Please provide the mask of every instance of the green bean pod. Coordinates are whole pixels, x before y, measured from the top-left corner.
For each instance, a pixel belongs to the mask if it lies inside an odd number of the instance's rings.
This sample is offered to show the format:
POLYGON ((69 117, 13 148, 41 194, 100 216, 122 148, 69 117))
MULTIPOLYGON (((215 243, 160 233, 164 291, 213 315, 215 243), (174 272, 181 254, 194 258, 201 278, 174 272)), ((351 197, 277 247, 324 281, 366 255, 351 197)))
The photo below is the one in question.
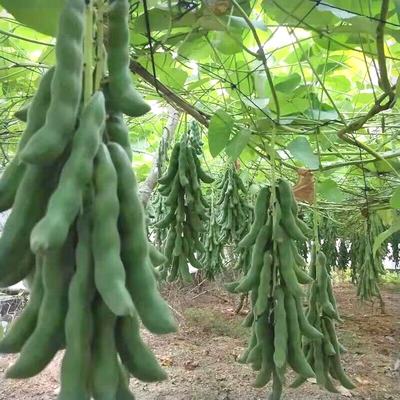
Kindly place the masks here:
POLYGON ((161 185, 170 185, 172 182, 177 172, 179 164, 179 160, 180 144, 178 141, 174 146, 174 147, 171 153, 169 164, 168 168, 164 175, 159 178, 158 183, 161 185))
POLYGON ((130 390, 129 385, 129 375, 126 371, 124 367, 120 362, 119 364, 119 382, 115 400, 135 400, 135 396, 133 394, 130 390))
POLYGON ((31 105, 31 102, 27 102, 19 109, 14 113, 14 117, 20 121, 23 122, 27 122, 28 116, 28 112, 31 105))
POLYGON ((34 330, 36 326, 38 316, 43 297, 42 266, 41 257, 38 257, 36 261, 36 265, 33 284, 30 293, 29 301, 22 312, 7 331, 6 335, 0 342, 0 353, 18 353, 34 330))
POLYGON ((287 360, 288 346, 288 333, 287 320, 285 308, 285 304, 284 293, 281 287, 278 286, 275 290, 275 299, 274 318, 275 322, 274 327, 274 355, 273 355, 275 366, 278 368, 283 368, 286 364, 287 360))
POLYGON ((85 0, 67 0, 60 17, 55 51, 56 55, 56 69, 51 84, 51 101, 46 116, 46 122, 29 141, 22 151, 20 157, 22 161, 35 164, 49 164, 53 162, 62 154, 72 138, 75 130, 81 98, 82 89, 83 57, 83 46, 85 11, 85 0))
POLYGON ((161 265, 167 261, 167 258, 164 256, 165 255, 158 250, 157 250, 155 246, 150 243, 149 244, 149 254, 152 264, 156 267, 160 265, 161 265))
POLYGON ((91 345, 93 333, 93 327, 92 304, 95 294, 93 257, 90 245, 90 213, 86 209, 78 221, 78 240, 75 257, 76 263, 76 270, 70 284, 68 296, 68 311, 66 316, 65 325, 66 349, 62 362, 61 371, 61 386, 58 400, 68 400, 73 399, 90 400, 89 379, 89 374, 91 367, 91 345))
POLYGON ((131 296, 125 285, 126 276, 124 266, 120 257, 121 248, 120 237, 118 230, 118 220, 120 209, 117 191, 118 182, 117 173, 111 159, 107 146, 101 143, 95 161, 95 170, 94 174, 95 186, 95 194, 93 210, 93 218, 92 245, 94 257, 95 271, 95 284, 103 300, 113 313, 120 316, 125 315, 132 315, 134 308, 131 296))
POLYGON ((131 374, 138 379, 145 382, 155 382, 164 380, 168 377, 159 364, 156 358, 152 352, 143 341, 140 336, 140 325, 139 318, 135 312, 132 316, 119 318, 117 322, 116 331, 116 341, 118 352, 124 365, 131 374))
POLYGON ((17 190, 23 175, 26 169, 26 164, 20 163, 19 160, 19 154, 36 131, 42 127, 45 122, 46 112, 50 103, 50 88, 55 69, 51 68, 43 75, 37 91, 27 112, 27 125, 21 137, 16 154, 12 161, 8 164, 1 176, 0 183, 0 212, 9 209, 13 204, 17 190))
POLYGON ((311 367, 305 357, 301 345, 301 336, 297 313, 295 299, 289 291, 285 291, 285 309, 287 318, 288 334, 288 362, 295 372, 305 377, 316 377, 311 367))
POLYGON ((270 196, 270 192, 268 187, 263 187, 260 191, 257 197, 255 207, 255 218, 253 223, 248 234, 239 242, 239 247, 246 247, 252 245, 256 240, 257 235, 261 228, 265 223, 267 216, 266 212, 270 196))
POLYGON ((27 248, 23 254, 22 252, 22 257, 17 265, 14 266, 12 273, 8 274, 0 279, 0 287, 8 287, 16 284, 20 282, 26 278, 34 271, 35 261, 35 257, 33 253, 27 248))
POLYGON ((106 125, 107 133, 110 140, 119 144, 123 147, 127 154, 130 160, 132 160, 133 155, 130 143, 129 136, 129 131, 128 127, 124 121, 122 113, 115 112, 110 114, 107 120, 106 125))
POLYGON ((159 293, 152 269, 147 238, 143 206, 138 194, 137 182, 128 157, 120 145, 111 142, 108 146, 118 177, 118 193, 120 204, 119 229, 121 237, 121 256, 127 273, 127 285, 141 319, 146 327, 153 333, 168 333, 176 330, 176 325, 168 306, 159 293))
POLYGON ((129 15, 129 0, 115 0, 111 3, 108 15, 109 26, 108 29, 108 47, 107 45, 108 58, 110 105, 113 110, 122 112, 127 115, 134 117, 141 116, 148 112, 150 108, 139 93, 134 87, 131 79, 129 65, 130 58, 129 55, 129 25, 128 21, 129 15))
POLYGON ((72 238, 69 238, 62 249, 56 251, 50 252, 44 256, 42 270, 43 275, 44 295, 40 308, 36 326, 34 331, 22 348, 18 360, 6 372, 6 376, 10 378, 29 378, 41 372, 48 364, 62 345, 64 341, 64 323, 68 305, 68 290, 70 279, 74 269, 74 262, 72 242, 72 238))
POLYGON ((94 304, 93 310, 94 314, 94 330, 95 334, 92 349, 92 360, 91 381, 92 393, 94 400, 114 400, 118 391, 120 374, 118 357, 115 338, 116 317, 99 297, 98 297, 94 304))
POLYGON ((93 174, 93 161, 99 147, 105 118, 105 110, 104 97, 102 92, 96 92, 91 99, 83 111, 80 121, 79 127, 73 139, 71 152, 68 159, 63 167, 57 187, 50 198, 46 214, 38 223, 34 228, 31 235, 31 248, 35 253, 47 251, 51 249, 59 248, 65 241, 69 230, 77 215, 81 207, 83 194, 93 174))
MULTIPOLYGON (((23 265, 27 266, 24 259, 28 256, 30 251, 29 238, 32 229, 39 219, 43 216, 49 196, 53 187, 56 173, 55 168, 44 168, 32 165, 28 166, 19 186, 12 211, 7 220, 0 238, 0 287, 4 284, 16 283, 25 277, 21 275, 20 269, 23 265)), ((30 269, 27 267, 25 273, 29 275, 30 269)))

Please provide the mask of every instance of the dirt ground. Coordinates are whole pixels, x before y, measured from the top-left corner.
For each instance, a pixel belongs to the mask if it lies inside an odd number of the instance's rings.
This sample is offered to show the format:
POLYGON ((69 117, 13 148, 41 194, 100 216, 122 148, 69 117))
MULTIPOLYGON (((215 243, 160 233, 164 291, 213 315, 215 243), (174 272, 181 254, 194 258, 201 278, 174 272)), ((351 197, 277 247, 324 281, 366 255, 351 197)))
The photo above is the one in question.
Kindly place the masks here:
MULTIPOLYGON (((237 299, 220 289, 215 284, 189 289, 182 289, 172 286, 165 289, 165 293, 178 319, 180 327, 178 334, 157 337, 144 332, 145 337, 169 375, 169 380, 155 384, 145 384, 132 379, 131 386, 138 400, 251 400, 266 399, 270 388, 256 389, 252 387, 255 374, 249 366, 238 364, 235 360, 246 345, 247 330, 240 325, 244 315, 235 315, 234 311, 237 299)), ((297 390, 287 389, 283 398, 287 400, 307 400, 311 399, 332 400, 350 398, 358 400, 400 400, 400 287, 384 287, 383 294, 386 305, 386 314, 382 315, 370 305, 361 304, 356 300, 354 287, 348 284, 335 285, 335 290, 343 321, 338 327, 339 338, 348 350, 343 359, 345 369, 357 385, 357 389, 351 392, 345 390, 340 394, 327 394, 314 383, 308 382, 297 390)), ((60 354, 46 370, 36 377, 26 381, 10 381, 4 379, 3 373, 7 366, 14 358, 9 356, 0 358, 0 400, 48 400, 55 399, 57 395, 60 354)))

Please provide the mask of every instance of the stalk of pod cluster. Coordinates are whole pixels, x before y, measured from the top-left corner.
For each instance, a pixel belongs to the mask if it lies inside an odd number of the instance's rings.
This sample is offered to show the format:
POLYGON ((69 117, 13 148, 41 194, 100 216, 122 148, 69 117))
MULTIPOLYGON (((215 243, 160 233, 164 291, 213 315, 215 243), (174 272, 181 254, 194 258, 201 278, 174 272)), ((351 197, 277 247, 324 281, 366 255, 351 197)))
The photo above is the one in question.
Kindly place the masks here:
POLYGON ((108 77, 103 86, 87 99, 83 91, 84 40, 86 0, 67 0, 60 17, 56 46, 56 65, 44 75, 27 113, 27 123, 15 158, 7 168, 0 181, 0 209, 13 208, 0 239, 0 286, 11 285, 33 274, 30 301, 0 343, 0 353, 20 353, 18 360, 5 372, 9 378, 28 378, 41 372, 60 349, 65 348, 61 371, 61 389, 58 399, 108 399, 125 400, 134 398, 128 386, 129 374, 148 382, 164 380, 166 376, 154 355, 141 339, 139 329, 141 320, 146 328, 157 335, 176 331, 176 322, 157 288, 155 268, 166 260, 148 241, 143 208, 138 193, 137 182, 131 164, 129 132, 121 115, 140 116, 150 109, 132 84, 129 73, 129 0, 115 0, 109 4, 107 49, 108 55, 108 77))

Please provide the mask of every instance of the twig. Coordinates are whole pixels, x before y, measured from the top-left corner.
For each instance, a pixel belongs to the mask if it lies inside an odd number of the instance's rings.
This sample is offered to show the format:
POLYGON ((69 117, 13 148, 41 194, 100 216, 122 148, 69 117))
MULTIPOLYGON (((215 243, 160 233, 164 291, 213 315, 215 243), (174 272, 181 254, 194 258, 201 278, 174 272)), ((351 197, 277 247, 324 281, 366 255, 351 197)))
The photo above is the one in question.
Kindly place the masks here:
POLYGON ((199 297, 204 294, 208 293, 209 291, 210 290, 206 290, 196 295, 192 298, 193 300, 199 297))
POLYGON ((185 319, 185 317, 179 312, 175 309, 169 304, 168 303, 168 307, 180 317, 183 319, 185 319))
POLYGON ((387 68, 386 63, 386 59, 384 45, 385 47, 384 38, 384 33, 386 21, 388 13, 388 8, 389 0, 382 0, 381 11, 380 16, 380 20, 377 26, 376 33, 377 58, 379 67, 380 75, 380 83, 383 90, 388 94, 393 94, 388 76, 387 68))
POLYGON ((136 73, 152 86, 156 88, 159 94, 163 96, 166 101, 175 108, 177 108, 185 112, 190 115, 200 123, 208 128, 209 120, 210 116, 201 111, 197 109, 185 100, 176 94, 166 86, 157 79, 139 63, 131 59, 130 68, 132 72, 136 73))
POLYGON ((250 29, 257 44, 258 50, 257 54, 259 58, 261 58, 267 78, 273 99, 275 104, 277 117, 277 122, 279 125, 280 113, 280 108, 276 91, 273 83, 271 74, 268 66, 267 61, 263 47, 263 46, 257 33, 256 29, 244 10, 237 2, 236 0, 232 0, 232 3, 246 22, 250 29))

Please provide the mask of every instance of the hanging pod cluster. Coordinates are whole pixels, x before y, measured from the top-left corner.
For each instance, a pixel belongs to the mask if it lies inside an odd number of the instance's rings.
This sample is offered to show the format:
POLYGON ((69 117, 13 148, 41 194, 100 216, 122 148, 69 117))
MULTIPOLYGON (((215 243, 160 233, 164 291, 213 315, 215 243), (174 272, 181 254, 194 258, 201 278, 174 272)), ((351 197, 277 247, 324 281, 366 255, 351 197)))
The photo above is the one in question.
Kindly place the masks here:
MULTIPOLYGON (((374 212, 369 215, 370 223, 370 238, 371 246, 373 246, 377 237, 386 230, 386 228, 378 212, 374 212)), ((388 253, 388 240, 385 240, 379 248, 375 256, 375 261, 377 265, 377 268, 380 274, 385 274, 385 269, 383 265, 383 261, 388 253)))
POLYGON ((380 297, 379 278, 382 273, 379 261, 377 261, 373 254, 372 246, 370 241, 367 237, 366 243, 365 241, 362 257, 362 262, 358 265, 357 288, 357 296, 362 300, 368 301, 375 297, 380 297))
POLYGON ((204 270, 206 278, 210 280, 214 280, 215 276, 222 272, 224 265, 223 253, 224 247, 224 243, 220 239, 220 227, 216 220, 215 211, 211 203, 210 212, 210 216, 208 222, 208 228, 205 234, 204 244, 205 250, 204 254, 201 260, 201 264, 204 266, 204 270))
POLYGON ((234 166, 230 166, 226 171, 221 181, 218 186, 220 193, 220 197, 216 204, 219 208, 218 223, 221 227, 221 233, 220 240, 225 243, 238 243, 242 237, 246 226, 246 222, 249 216, 249 208, 242 196, 246 193, 246 189, 234 166))
POLYGON ((346 270, 349 264, 350 259, 350 255, 348 250, 347 247, 345 239, 341 238, 340 241, 338 253, 337 266, 339 270, 346 270))
POLYGON ((303 269, 306 263, 297 250, 296 241, 304 241, 311 231, 297 216, 297 206, 290 185, 282 180, 277 184, 275 201, 271 201, 272 193, 268 187, 263 187, 260 191, 255 204, 255 218, 250 231, 240 242, 238 246, 253 246, 251 266, 246 275, 238 282, 229 284, 228 288, 234 292, 250 293, 252 311, 245 320, 245 325, 251 327, 251 336, 247 349, 238 361, 251 364, 254 370, 259 371, 255 383, 255 387, 263 387, 273 378, 273 387, 270 400, 280 400, 285 378, 286 369, 288 365, 301 376, 307 379, 316 376, 304 354, 301 341, 303 336, 313 340, 322 339, 322 333, 313 327, 306 319, 302 303, 304 294, 300 284, 312 283, 312 279, 303 269))
POLYGON ((358 272, 361 264, 362 265, 365 252, 365 241, 363 237, 358 230, 354 230, 351 234, 350 239, 351 243, 350 252, 351 278, 353 284, 356 284, 358 281, 358 272))
MULTIPOLYGON (((239 246, 235 249, 236 257, 236 261, 234 267, 235 270, 244 275, 247 273, 251 265, 252 250, 252 246, 239 246)), ((248 219, 244 222, 243 237, 244 237, 248 234, 251 228, 253 221, 254 215, 253 211, 249 206, 248 213, 248 219)))
POLYGON ((178 279, 190 283, 192 279, 189 269, 189 263, 196 268, 202 267, 195 254, 196 253, 203 254, 205 250, 200 240, 200 233, 205 230, 204 225, 207 218, 206 210, 208 205, 201 191, 201 182, 212 183, 214 179, 206 174, 202 168, 196 151, 192 145, 188 135, 184 135, 180 142, 176 143, 171 154, 168 170, 159 180, 160 187, 159 192, 166 197, 165 205, 170 209, 164 218, 156 224, 156 228, 169 228, 167 237, 165 242, 164 253, 168 260, 160 269, 161 276, 171 281, 178 279))
POLYGON ((150 213, 148 209, 148 214, 151 213, 151 220, 149 228, 153 243, 154 243, 157 249, 161 249, 166 238, 167 234, 167 227, 162 228, 158 227, 157 223, 164 219, 166 212, 165 197, 161 195, 157 190, 152 196, 152 200, 148 208, 150 208, 150 213))
POLYGON ((322 240, 321 251, 326 255, 328 272, 331 273, 331 271, 337 267, 338 259, 339 254, 336 246, 338 237, 338 232, 337 227, 333 219, 329 215, 322 218, 322 222, 319 227, 319 236, 322 240))
MULTIPOLYGON (((323 337, 316 340, 311 340, 307 337, 304 341, 304 351, 307 361, 312 367, 315 373, 318 385, 333 393, 338 393, 333 380, 334 379, 338 380, 341 385, 348 389, 354 389, 355 387, 344 371, 342 365, 340 355, 344 350, 338 340, 335 329, 335 320, 339 322, 339 316, 332 288, 332 283, 326 268, 326 256, 320 251, 316 254, 313 248, 310 264, 310 275, 314 279, 309 292, 308 305, 306 313, 307 320, 312 326, 323 334, 323 337)), ((304 376, 299 376, 292 385, 292 387, 298 387, 307 380, 304 376)))
POLYGON ((83 51, 86 0, 67 0, 61 14, 56 46, 56 66, 45 74, 29 107, 26 126, 16 157, 3 175, 0 185, 0 201, 2 209, 13 207, 0 240, 0 286, 13 285, 30 274, 34 274, 29 303, 0 343, 0 353, 20 353, 18 360, 5 372, 9 378, 28 378, 41 372, 60 349, 65 348, 61 371, 60 400, 81 399, 106 399, 125 400, 134 398, 128 388, 128 374, 145 381, 160 381, 166 376, 150 350, 141 339, 139 331, 140 319, 151 332, 160 334, 175 331, 176 324, 157 288, 154 267, 162 258, 147 240, 143 207, 138 195, 136 178, 131 167, 129 141, 122 119, 112 117, 120 114, 141 115, 149 109, 133 87, 129 76, 128 63, 129 59, 128 0, 114 0, 109 7, 108 52, 109 80, 105 98, 102 90, 95 91, 83 104, 83 51), (111 111, 106 113, 106 103, 111 111))
POLYGON ((376 254, 373 254, 373 245, 377 236, 385 230, 385 229, 379 216, 375 213, 368 215, 367 220, 364 221, 364 239, 362 244, 358 250, 362 252, 359 256, 357 268, 357 294, 360 299, 365 301, 372 300, 373 297, 381 298, 379 286, 379 277, 386 272, 385 271, 382 260, 386 255, 386 250, 382 245, 382 248, 378 250, 376 254))
POLYGON ((194 120, 190 122, 190 126, 188 132, 189 139, 192 146, 198 156, 202 155, 203 153, 203 144, 204 144, 201 138, 201 131, 198 123, 194 120))
POLYGON ((391 253, 391 259, 394 263, 395 269, 398 269, 400 264, 400 232, 398 231, 393 234, 392 235, 390 239, 390 244, 392 252, 391 253))

